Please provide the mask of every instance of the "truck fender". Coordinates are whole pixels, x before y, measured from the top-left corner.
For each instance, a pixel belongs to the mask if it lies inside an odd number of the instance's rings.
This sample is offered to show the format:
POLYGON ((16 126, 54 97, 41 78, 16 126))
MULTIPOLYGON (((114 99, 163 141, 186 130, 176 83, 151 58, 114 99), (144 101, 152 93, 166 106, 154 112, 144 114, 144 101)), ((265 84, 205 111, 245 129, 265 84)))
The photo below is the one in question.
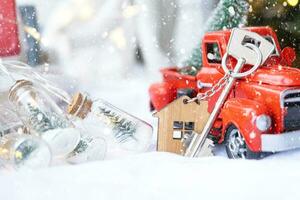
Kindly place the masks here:
POLYGON ((163 82, 161 83, 156 83, 151 85, 149 89, 150 99, 153 106, 157 111, 161 110, 163 108, 174 100, 176 99, 177 93, 177 89, 171 84, 167 82, 163 82))
POLYGON ((256 101, 243 98, 234 98, 228 100, 224 105, 221 111, 222 121, 223 119, 222 133, 221 138, 219 142, 223 142, 225 137, 226 132, 230 125, 233 125, 237 127, 244 138, 246 143, 251 151, 256 152, 261 152, 261 136, 262 132, 256 127, 255 122, 257 117, 263 114, 269 115, 268 110, 266 106, 256 101))

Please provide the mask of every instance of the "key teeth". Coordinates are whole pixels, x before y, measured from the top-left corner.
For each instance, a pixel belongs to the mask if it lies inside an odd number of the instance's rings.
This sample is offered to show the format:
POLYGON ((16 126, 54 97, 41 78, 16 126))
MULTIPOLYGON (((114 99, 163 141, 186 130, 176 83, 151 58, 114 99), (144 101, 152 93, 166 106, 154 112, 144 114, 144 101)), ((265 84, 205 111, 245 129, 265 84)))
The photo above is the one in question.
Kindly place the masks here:
POLYGON ((212 140, 210 139, 206 139, 204 144, 197 157, 205 157, 214 156, 214 154, 213 150, 215 145, 214 144, 212 140))

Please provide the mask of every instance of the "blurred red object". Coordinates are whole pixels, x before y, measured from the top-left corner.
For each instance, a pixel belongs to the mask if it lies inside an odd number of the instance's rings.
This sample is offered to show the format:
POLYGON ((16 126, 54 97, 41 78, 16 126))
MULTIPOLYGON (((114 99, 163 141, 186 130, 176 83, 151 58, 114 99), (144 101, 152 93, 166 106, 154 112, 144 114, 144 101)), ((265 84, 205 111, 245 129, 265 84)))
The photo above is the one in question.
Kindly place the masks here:
POLYGON ((18 34, 18 30, 16 14, 16 5, 15 0, 1 0, 0 3, 0 57, 10 56, 17 55, 20 53, 20 44, 18 34))

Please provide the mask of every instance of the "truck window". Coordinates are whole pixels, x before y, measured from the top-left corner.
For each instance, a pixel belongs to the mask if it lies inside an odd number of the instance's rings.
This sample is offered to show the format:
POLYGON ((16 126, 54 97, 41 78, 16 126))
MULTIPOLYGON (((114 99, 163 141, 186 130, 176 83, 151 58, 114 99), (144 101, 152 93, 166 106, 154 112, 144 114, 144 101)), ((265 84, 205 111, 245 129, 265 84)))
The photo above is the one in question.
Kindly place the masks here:
POLYGON ((244 44, 249 43, 253 44, 258 47, 260 46, 260 41, 256 40, 255 39, 250 37, 246 35, 243 40, 242 43, 242 45, 246 45, 244 44))
MULTIPOLYGON (((258 47, 260 47, 260 41, 258 41, 248 36, 245 36, 242 42, 243 45, 247 43, 249 43, 253 44, 258 47)), ((278 51, 275 44, 274 39, 270 36, 264 36, 264 38, 273 44, 275 48, 271 55, 273 56, 274 55, 279 55, 278 51)))
POLYGON ((272 36, 265 36, 264 38, 273 44, 275 48, 273 52, 272 51, 272 55, 279 55, 275 42, 272 36))
POLYGON ((206 48, 208 63, 221 63, 221 56, 219 47, 217 43, 208 43, 206 44, 206 48))

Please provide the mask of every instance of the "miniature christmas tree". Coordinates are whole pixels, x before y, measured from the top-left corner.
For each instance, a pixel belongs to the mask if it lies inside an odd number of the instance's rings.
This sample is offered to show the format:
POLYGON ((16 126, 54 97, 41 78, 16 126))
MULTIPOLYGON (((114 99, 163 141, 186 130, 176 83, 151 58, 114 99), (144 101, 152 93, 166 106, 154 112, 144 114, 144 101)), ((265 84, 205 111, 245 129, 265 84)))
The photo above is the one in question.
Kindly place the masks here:
POLYGON ((136 125, 130 121, 118 115, 112 111, 104 107, 99 106, 101 107, 99 107, 100 112, 103 116, 105 118, 105 122, 112 127, 112 129, 115 135, 115 138, 120 142, 124 142, 130 138, 132 139, 136 139, 134 138, 134 134, 136 131, 136 125))
POLYGON ((75 155, 79 154, 83 152, 88 148, 89 144, 92 140, 92 138, 88 137, 82 138, 84 137, 82 137, 79 143, 74 150, 73 153, 75 155))
MULTIPOLYGON (((206 24, 204 32, 214 31, 226 29, 231 29, 231 28, 244 26, 247 22, 247 16, 249 9, 249 5, 247 0, 221 0, 206 24)), ((202 56, 201 41, 193 51, 192 54, 185 64, 186 66, 190 66, 200 69, 202 65, 202 56)), ((183 72, 191 75, 195 75, 195 71, 191 70, 190 72, 183 72)))
POLYGON ((64 119, 60 117, 60 116, 53 112, 54 113, 47 113, 47 117, 48 115, 52 126, 52 128, 67 128, 67 126, 68 122, 64 119))
POLYGON ((41 109, 31 106, 33 105, 28 105, 30 114, 29 118, 29 122, 35 131, 42 133, 47 131, 53 129, 52 126, 51 122, 48 117, 44 113, 39 110, 41 109))
POLYGON ((51 130, 57 128, 66 128, 68 122, 60 117, 55 113, 44 113, 38 108, 31 105, 28 105, 30 113, 29 122, 32 126, 34 130, 40 133, 43 133, 49 130, 51 130))

